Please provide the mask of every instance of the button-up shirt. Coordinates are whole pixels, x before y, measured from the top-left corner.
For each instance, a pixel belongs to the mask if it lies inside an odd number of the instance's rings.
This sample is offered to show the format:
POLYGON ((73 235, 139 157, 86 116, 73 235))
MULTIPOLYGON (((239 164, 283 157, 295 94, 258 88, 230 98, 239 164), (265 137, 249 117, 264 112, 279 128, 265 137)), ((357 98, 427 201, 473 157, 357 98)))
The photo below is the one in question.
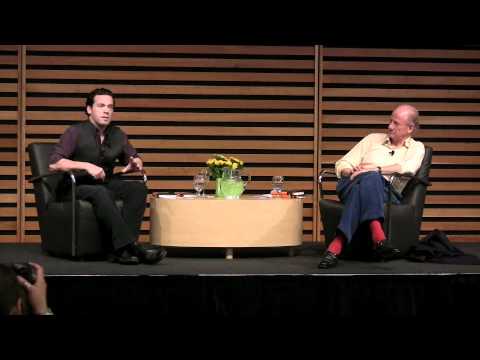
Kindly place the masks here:
MULTIPOLYGON (((366 136, 335 164, 335 172, 340 179, 342 169, 352 169, 362 163, 369 163, 375 166, 383 167, 398 164, 401 168, 400 173, 410 173, 415 174, 420 167, 425 153, 424 144, 410 137, 406 139, 403 145, 399 148, 393 148, 387 134, 375 133, 366 136)), ((403 182, 397 185, 398 190, 403 189, 405 184, 403 182)), ((387 174, 383 176, 388 180, 390 178, 387 174)))
POLYGON ((129 157, 138 157, 137 152, 130 143, 125 133, 118 127, 110 124, 104 131, 104 139, 101 143, 100 132, 90 121, 84 121, 68 128, 61 137, 49 159, 49 163, 53 164, 63 158, 69 159, 75 161, 89 162, 103 168, 108 179, 113 174, 113 170, 117 160, 122 165, 127 165, 129 157))

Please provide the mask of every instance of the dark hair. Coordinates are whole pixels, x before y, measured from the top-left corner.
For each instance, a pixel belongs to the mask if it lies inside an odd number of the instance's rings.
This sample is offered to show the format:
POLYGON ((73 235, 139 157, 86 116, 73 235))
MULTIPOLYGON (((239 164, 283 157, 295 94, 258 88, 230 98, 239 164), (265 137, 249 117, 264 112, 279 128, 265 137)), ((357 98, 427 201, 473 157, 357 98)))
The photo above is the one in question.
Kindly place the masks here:
POLYGON ((24 306, 28 306, 28 301, 26 292, 22 286, 18 282, 16 278, 16 273, 11 266, 4 264, 0 264, 0 316, 9 315, 11 311, 15 306, 19 298, 23 298, 22 299, 24 306))
POLYGON ((96 89, 95 89, 88 94, 86 98, 85 113, 88 115, 86 108, 89 106, 92 107, 94 103, 95 97, 95 96, 100 95, 108 95, 112 97, 113 100, 114 98, 114 96, 112 91, 108 89, 104 88, 98 88, 96 89))

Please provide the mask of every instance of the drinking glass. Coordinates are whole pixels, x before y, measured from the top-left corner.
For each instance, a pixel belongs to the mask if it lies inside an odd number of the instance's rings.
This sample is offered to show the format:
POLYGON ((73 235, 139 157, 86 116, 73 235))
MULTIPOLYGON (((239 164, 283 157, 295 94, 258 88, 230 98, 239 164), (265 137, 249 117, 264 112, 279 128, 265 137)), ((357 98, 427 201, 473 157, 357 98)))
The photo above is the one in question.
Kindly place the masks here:
POLYGON ((198 174, 202 175, 208 178, 208 180, 210 176, 210 172, 209 168, 201 168, 198 174))
POLYGON ((194 189, 197 193, 197 197, 203 196, 202 195, 202 191, 203 192, 208 182, 208 177, 202 174, 197 174, 194 176, 193 183, 193 187, 194 189))
POLYGON ((281 192, 283 188, 284 177, 279 175, 277 176, 273 176, 272 179, 272 183, 273 187, 272 188, 272 192, 281 192))

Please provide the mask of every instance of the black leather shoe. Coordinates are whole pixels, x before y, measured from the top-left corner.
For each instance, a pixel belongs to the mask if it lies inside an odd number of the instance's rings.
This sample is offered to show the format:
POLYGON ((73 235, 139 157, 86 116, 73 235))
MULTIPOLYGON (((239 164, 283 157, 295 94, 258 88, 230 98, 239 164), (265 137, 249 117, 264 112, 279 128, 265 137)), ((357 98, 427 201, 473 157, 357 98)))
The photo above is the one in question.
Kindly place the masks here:
POLYGON ((115 252, 108 255, 108 261, 115 263, 118 263, 124 265, 138 265, 140 262, 138 257, 129 253, 127 250, 124 250, 120 252, 115 252))
POLYGON ((331 268, 336 266, 338 263, 338 257, 334 254, 331 252, 327 250, 322 256, 320 261, 318 265, 318 268, 325 269, 331 268))
POLYGON ((159 262, 165 258, 168 252, 162 247, 157 245, 144 245, 136 243, 131 247, 133 248, 132 253, 137 256, 142 263, 147 264, 155 264, 159 262))
POLYGON ((379 261, 388 261, 400 258, 400 250, 396 248, 386 245, 386 241, 384 241, 380 243, 373 249, 373 254, 374 260, 379 261))

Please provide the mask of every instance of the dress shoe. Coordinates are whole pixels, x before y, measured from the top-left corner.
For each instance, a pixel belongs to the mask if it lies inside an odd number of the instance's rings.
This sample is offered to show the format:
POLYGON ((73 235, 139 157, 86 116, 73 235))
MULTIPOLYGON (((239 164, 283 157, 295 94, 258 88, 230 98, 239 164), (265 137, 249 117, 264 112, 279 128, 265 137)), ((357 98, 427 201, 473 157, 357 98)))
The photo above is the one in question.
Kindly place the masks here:
POLYGON ((318 265, 318 268, 325 269, 331 268, 337 265, 338 263, 338 257, 333 253, 327 250, 322 256, 320 261, 318 265))
POLYGON ((132 245, 132 253, 137 256, 141 263, 148 264, 155 264, 159 262, 166 257, 167 251, 163 247, 156 245, 145 245, 136 243, 132 245))
POLYGON ((381 241, 373 250, 373 254, 374 260, 379 261, 387 261, 397 259, 400 257, 400 250, 396 248, 386 245, 386 241, 381 241))
POLYGON ((112 262, 113 263, 118 263, 124 265, 138 265, 140 262, 138 257, 134 255, 133 255, 128 251, 126 249, 122 249, 124 250, 114 252, 108 255, 108 261, 112 262))

